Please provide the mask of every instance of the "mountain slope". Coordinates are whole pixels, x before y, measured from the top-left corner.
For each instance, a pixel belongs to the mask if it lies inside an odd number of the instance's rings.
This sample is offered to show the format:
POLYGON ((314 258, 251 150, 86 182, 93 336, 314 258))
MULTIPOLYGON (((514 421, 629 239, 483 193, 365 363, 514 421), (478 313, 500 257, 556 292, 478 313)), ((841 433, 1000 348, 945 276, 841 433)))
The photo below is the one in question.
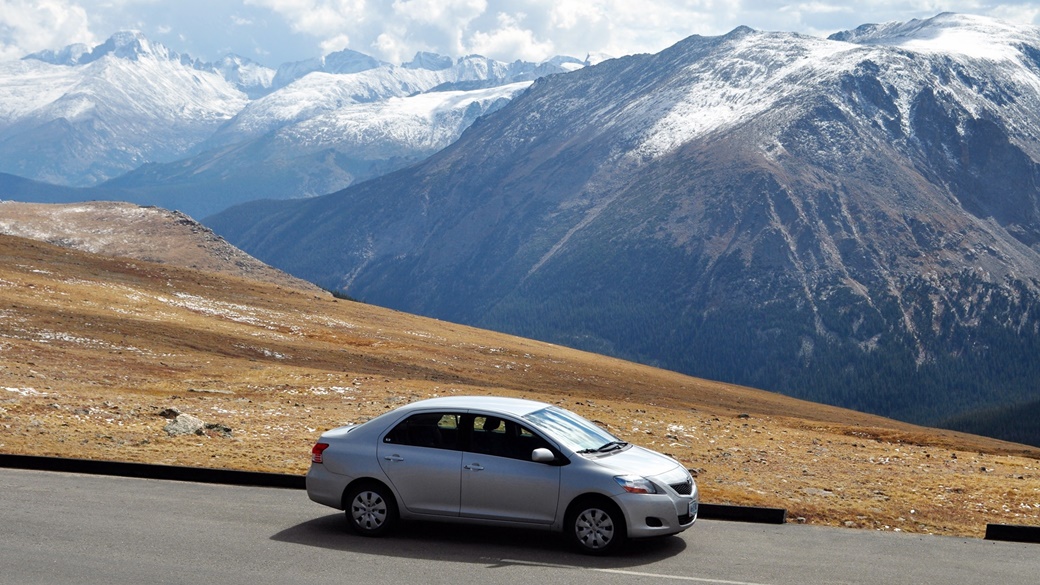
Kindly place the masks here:
MULTIPOLYGON (((303 474, 314 439, 326 428, 365 420, 405 402, 445 394, 511 395, 550 401, 588 416, 626 440, 671 454, 697 473, 703 501, 788 508, 788 516, 812 523, 880 530, 982 536, 987 523, 1034 524, 1040 521, 1038 449, 906 424, 750 389, 724 385, 574 350, 419 317, 217 273, 83 252, 0 234, 0 371, 1 452, 303 474), (196 416, 214 427, 202 434, 175 436, 164 429, 178 413, 196 416)), ((83 235, 71 228, 61 237, 76 240, 83 235)))
POLYGON ((454 145, 416 166, 314 201, 241 207, 206 222, 238 246, 289 272, 374 303, 617 355, 714 379, 742 383, 920 422, 936 422, 959 411, 1028 397, 1040 375, 1040 237, 1040 96, 1040 32, 987 19, 945 14, 928 21, 825 39, 741 28, 721 37, 692 37, 660 53, 608 61, 572 74, 541 79, 509 105, 471 127, 454 145), (957 52, 946 49, 951 33, 961 38, 957 52))
POLYGON ((232 246, 204 226, 181 213, 152 207, 143 207, 121 202, 92 202, 68 204, 37 204, 0 200, 0 234, 34 239, 66 248, 118 257, 129 258, 251 279, 314 294, 328 295, 312 284, 292 277, 260 262, 232 246))

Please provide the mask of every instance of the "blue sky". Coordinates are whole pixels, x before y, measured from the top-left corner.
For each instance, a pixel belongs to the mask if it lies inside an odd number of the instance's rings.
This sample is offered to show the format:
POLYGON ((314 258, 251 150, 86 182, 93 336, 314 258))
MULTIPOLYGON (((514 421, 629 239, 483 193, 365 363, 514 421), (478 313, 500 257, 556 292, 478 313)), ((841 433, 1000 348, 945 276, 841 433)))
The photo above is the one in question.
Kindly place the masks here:
POLYGON ((272 67, 349 48, 396 64, 408 60, 421 49, 455 57, 475 53, 506 61, 518 59, 538 61, 557 55, 583 57, 588 53, 616 56, 661 50, 687 36, 723 34, 742 24, 761 30, 784 30, 822 36, 868 23, 927 18, 946 11, 990 16, 1018 23, 1040 24, 1040 2, 1010 2, 906 0, 864 0, 857 2, 818 0, 792 2, 765 0, 127 0, 0 0, 0 60, 12 60, 41 49, 55 49, 79 42, 95 46, 120 30, 136 30, 176 51, 210 61, 232 52, 272 67))

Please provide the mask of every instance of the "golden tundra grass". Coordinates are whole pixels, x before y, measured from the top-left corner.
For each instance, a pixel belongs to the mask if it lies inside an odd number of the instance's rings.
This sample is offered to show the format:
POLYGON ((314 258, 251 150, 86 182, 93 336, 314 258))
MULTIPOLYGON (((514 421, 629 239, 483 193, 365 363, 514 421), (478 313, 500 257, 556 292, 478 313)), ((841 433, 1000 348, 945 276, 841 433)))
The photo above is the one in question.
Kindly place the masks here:
POLYGON ((327 428, 366 419, 411 400, 448 394, 490 394, 528 397, 562 405, 601 423, 627 440, 670 454, 697 472, 703 501, 787 508, 792 521, 894 531, 981 536, 987 523, 1040 524, 1040 449, 905 424, 845 410, 790 399, 775 394, 713 382, 555 346, 335 299, 317 292, 146 262, 76 252, 25 239, 0 236, 0 452, 297 473, 306 472, 311 444, 327 428), (232 428, 232 436, 167 436, 162 411, 171 408, 232 428))

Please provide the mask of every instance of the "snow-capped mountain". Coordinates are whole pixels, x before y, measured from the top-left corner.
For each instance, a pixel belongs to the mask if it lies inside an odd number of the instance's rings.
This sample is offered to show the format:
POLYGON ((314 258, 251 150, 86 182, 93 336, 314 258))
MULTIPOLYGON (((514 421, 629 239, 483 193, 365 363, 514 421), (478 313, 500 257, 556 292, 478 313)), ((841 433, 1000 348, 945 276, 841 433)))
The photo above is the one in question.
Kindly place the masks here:
POLYGON ((117 193, 116 197, 140 203, 179 208, 197 217, 204 217, 233 205, 257 199, 279 199, 322 195, 417 162, 452 143, 478 118, 501 107, 529 86, 531 82, 517 82, 512 84, 468 91, 436 91, 372 102, 351 104, 274 129, 253 138, 245 137, 228 145, 215 147, 194 156, 173 163, 145 165, 98 188, 101 193, 117 193))
POLYGON ((660 53, 609 60, 566 75, 545 77, 424 162, 334 194, 309 200, 241 206, 206 222, 236 245, 289 272, 371 303, 617 355, 715 379, 736 382, 928 424, 983 405, 1035 401, 1040 349, 1040 28, 945 13, 927 21, 863 27, 828 39, 739 28, 722 37, 691 37, 660 53))
MULTIPOLYGON (((202 146, 208 148, 239 142, 257 137, 282 127, 334 113, 358 104, 376 103, 441 89, 498 86, 531 80, 544 75, 566 71, 566 66, 576 60, 557 60, 538 66, 522 62, 506 64, 478 56, 468 56, 454 61, 449 58, 420 53, 413 61, 397 66, 379 62, 352 51, 345 51, 328 56, 320 62, 307 62, 298 67, 282 67, 278 75, 289 76, 285 71, 291 70, 297 77, 273 93, 252 101, 232 120, 202 146)), ((280 81, 276 75, 275 86, 280 81)))
POLYGON ((168 161, 182 156, 228 121, 248 103, 246 95, 217 73, 198 70, 178 55, 136 33, 121 33, 89 52, 77 48, 55 54, 0 64, 0 171, 60 184, 89 185, 120 174, 149 161, 168 161))
MULTIPOLYGON (((214 63, 203 63, 152 42, 138 32, 118 33, 97 48, 78 45, 34 54, 16 62, 0 63, 0 172, 62 185, 92 186, 147 165, 170 164, 174 167, 158 173, 152 168, 142 176, 165 176, 183 172, 192 159, 207 164, 229 152, 262 154, 263 158, 235 161, 246 167, 225 169, 225 178, 249 174, 259 165, 282 169, 283 178, 264 183, 280 190, 262 194, 279 198, 313 195, 326 184, 333 190, 349 185, 358 174, 366 176, 416 160, 418 153, 430 154, 430 145, 460 134, 459 121, 469 122, 523 87, 514 84, 581 67, 575 59, 561 58, 542 64, 502 63, 475 56, 457 60, 422 53, 412 62, 397 67, 349 50, 273 69, 233 55, 214 63), (410 116, 412 130, 397 132, 397 151, 386 131, 369 142, 380 143, 381 159, 368 161, 352 148, 364 142, 365 124, 336 128, 306 122, 320 115, 323 124, 357 119, 350 108, 426 93, 434 89, 477 90, 467 114, 446 113, 468 98, 444 93, 424 106, 443 98, 442 116, 410 116), (313 145, 320 142, 331 154, 344 153, 352 162, 341 168, 333 157, 313 170, 291 168, 291 161, 308 164, 313 145), (422 119, 439 126, 415 131, 414 124, 422 119), (313 181, 314 174, 328 172, 330 181, 313 181)), ((221 203, 221 193, 199 193, 200 185, 187 187, 187 193, 208 202, 207 210, 179 204, 180 195, 163 184, 142 185, 139 177, 119 184, 133 184, 137 192, 116 195, 198 213, 220 209, 240 200, 221 203)), ((368 108, 369 113, 393 117, 396 106, 368 108)), ((378 129, 381 120, 373 119, 370 126, 378 129)))
POLYGON ((309 117, 280 129, 275 134, 277 140, 310 151, 333 149, 348 153, 361 154, 365 159, 388 158, 400 155, 400 144, 408 144, 428 156, 454 142, 464 130, 478 118, 503 106, 529 86, 531 82, 516 82, 510 84, 466 91, 444 91, 420 93, 406 97, 393 97, 379 101, 355 104, 322 114, 309 117))
POLYGON ((204 69, 216 72, 246 94, 251 99, 259 98, 271 92, 275 77, 276 71, 248 59, 235 55, 228 55, 215 63, 199 65, 204 69))
POLYGON ((343 50, 323 57, 284 64, 279 67, 272 81, 272 87, 277 88, 283 87, 313 72, 319 72, 331 74, 354 74, 389 64, 382 63, 370 56, 351 50, 343 50))

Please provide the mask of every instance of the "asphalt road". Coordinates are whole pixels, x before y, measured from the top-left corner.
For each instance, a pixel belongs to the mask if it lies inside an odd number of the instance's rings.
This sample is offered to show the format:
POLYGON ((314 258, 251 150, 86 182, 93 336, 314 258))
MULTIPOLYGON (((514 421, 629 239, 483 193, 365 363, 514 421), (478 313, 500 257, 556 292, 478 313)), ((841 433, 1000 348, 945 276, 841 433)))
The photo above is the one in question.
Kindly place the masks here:
POLYGON ((790 525, 759 525, 702 520, 681 536, 634 543, 619 557, 594 559, 568 552, 557 537, 548 534, 430 524, 406 524, 392 537, 377 540, 358 537, 347 531, 340 513, 310 502, 302 491, 0 469, 0 584, 140 585, 146 583, 249 585, 393 583, 472 585, 489 583, 539 585, 594 582, 598 585, 681 582, 732 585, 831 584, 968 584, 1035 585, 1040 577, 1040 545, 790 525))

